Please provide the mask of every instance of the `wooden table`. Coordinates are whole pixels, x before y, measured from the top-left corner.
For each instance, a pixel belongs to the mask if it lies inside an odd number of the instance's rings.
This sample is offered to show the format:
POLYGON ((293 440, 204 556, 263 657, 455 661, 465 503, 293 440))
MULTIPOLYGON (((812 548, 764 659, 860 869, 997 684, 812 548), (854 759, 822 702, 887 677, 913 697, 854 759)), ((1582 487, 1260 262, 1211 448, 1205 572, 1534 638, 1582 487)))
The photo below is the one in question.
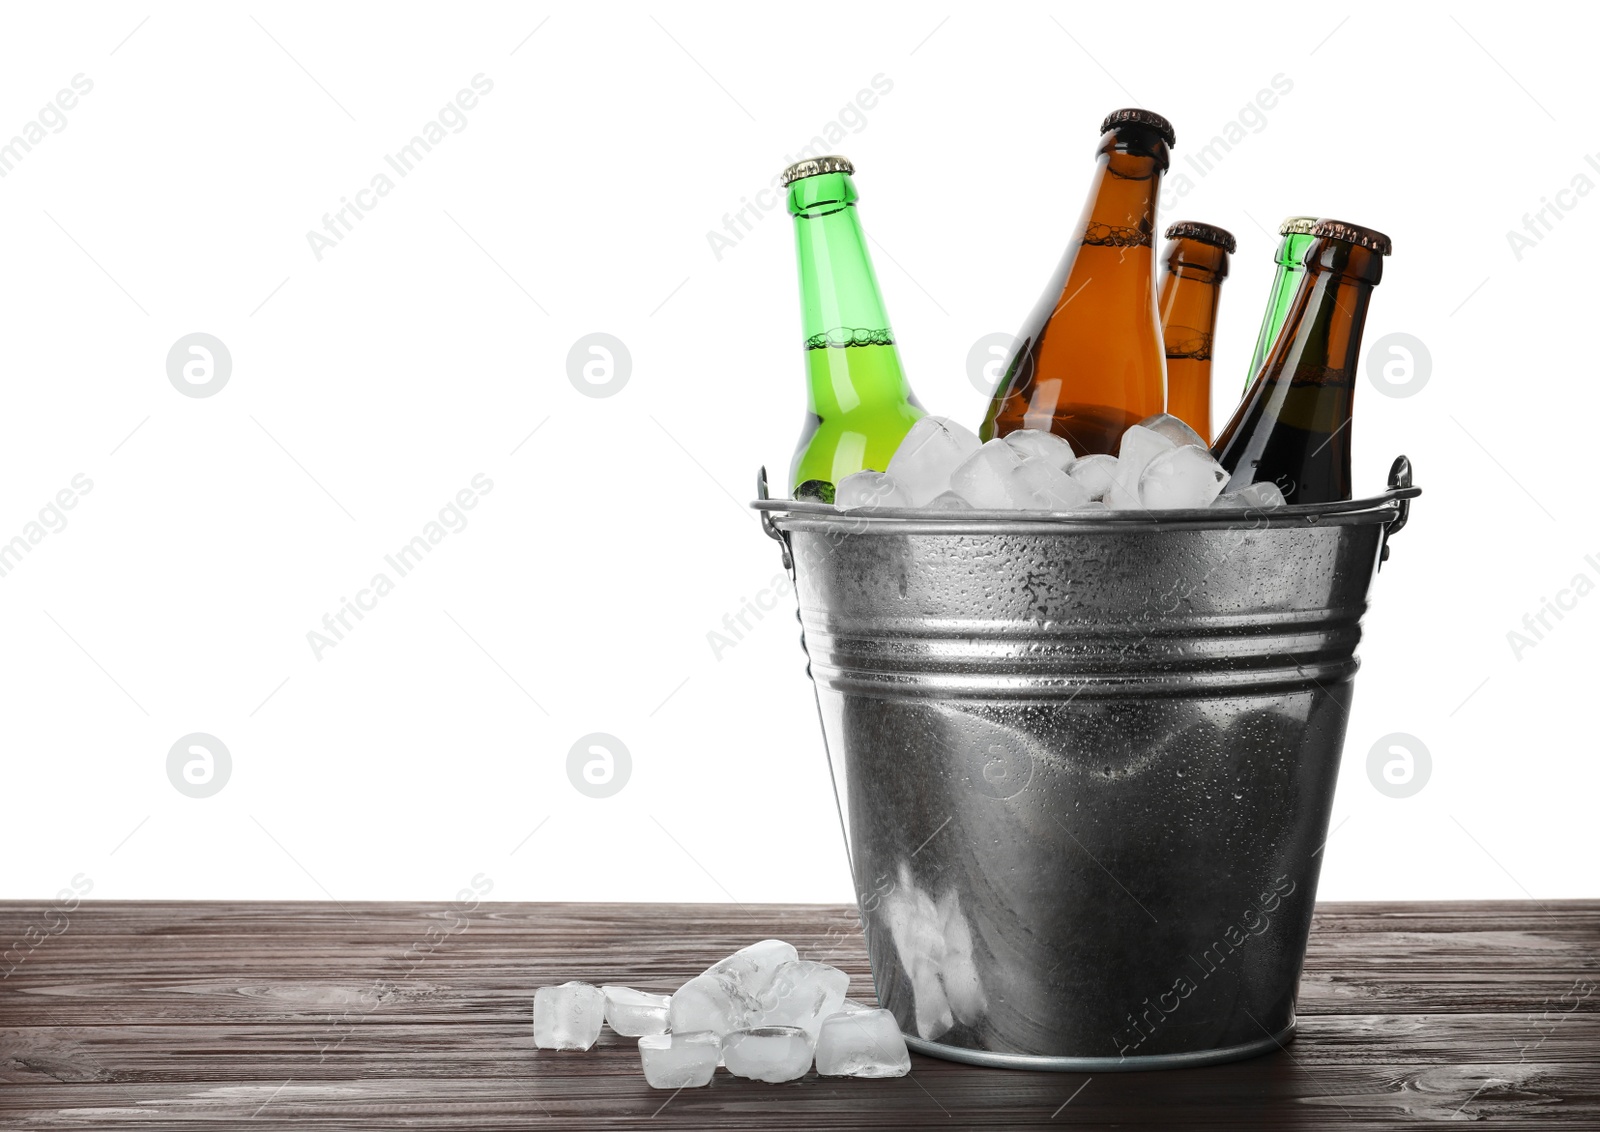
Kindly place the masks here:
POLYGON ((1600 901, 1550 903, 1335 904, 1319 906, 1301 991, 1299 1038, 1287 1051, 1229 1066, 1161 1073, 1043 1074, 974 1068, 915 1056, 910 1077, 886 1081, 817 1079, 773 1086, 718 1076, 709 1088, 662 1093, 644 1085, 635 1044, 608 1032, 589 1054, 536 1051, 530 1025, 533 988, 575 977, 665 991, 740 945, 774 935, 851 972, 853 996, 871 1000, 864 949, 853 908, 830 906, 484 904, 469 913, 448 905, 293 903, 86 903, 73 910, 0 903, 0 941, 15 941, 0 962, 0 1128, 203 1128, 425 1129, 774 1127, 787 1129, 1112 1127, 1374 1129, 1486 1118, 1514 1128, 1600 1129, 1600 901))

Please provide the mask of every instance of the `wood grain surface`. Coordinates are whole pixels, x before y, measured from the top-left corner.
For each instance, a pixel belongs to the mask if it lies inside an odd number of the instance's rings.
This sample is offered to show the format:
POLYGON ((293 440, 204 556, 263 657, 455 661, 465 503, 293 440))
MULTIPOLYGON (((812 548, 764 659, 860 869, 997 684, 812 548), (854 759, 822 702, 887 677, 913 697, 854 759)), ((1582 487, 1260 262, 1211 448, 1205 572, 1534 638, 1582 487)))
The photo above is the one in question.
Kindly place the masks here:
POLYGON ((607 1032, 588 1054, 535 1050, 530 1027, 533 988, 574 978, 666 992, 738 946, 774 935, 850 972, 854 997, 873 998, 855 909, 838 906, 483 904, 472 910, 425 904, 87 902, 73 909, 0 902, 0 1043, 0 1128, 609 1129, 1169 1128, 1378 1129, 1478 1120, 1516 1128, 1600 1129, 1600 901, 1546 903, 1329 904, 1318 907, 1301 989, 1299 1038, 1284 1051, 1235 1065, 1161 1073, 1046 1074, 982 1069, 914 1056, 911 1076, 887 1081, 818 1079, 769 1086, 718 1075, 710 1087, 668 1093, 645 1086, 634 1041, 607 1032))

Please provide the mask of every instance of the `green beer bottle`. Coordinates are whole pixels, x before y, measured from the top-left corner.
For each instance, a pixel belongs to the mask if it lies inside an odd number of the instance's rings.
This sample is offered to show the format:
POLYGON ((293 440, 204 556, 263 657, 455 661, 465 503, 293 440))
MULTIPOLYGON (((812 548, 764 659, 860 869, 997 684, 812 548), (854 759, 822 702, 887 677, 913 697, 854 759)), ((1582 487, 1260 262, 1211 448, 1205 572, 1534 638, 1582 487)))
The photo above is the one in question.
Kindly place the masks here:
POLYGON ((1269 299, 1247 375, 1245 392, 1251 388, 1286 318, 1296 291, 1305 274, 1303 259, 1305 250, 1313 240, 1311 233, 1317 217, 1296 216, 1284 219, 1279 229, 1281 239, 1275 256, 1277 267, 1269 299))
POLYGON ((906 381, 855 206, 858 195, 852 180, 853 165, 841 156, 828 156, 798 162, 784 171, 782 181, 788 187, 787 206, 794 219, 808 388, 807 415, 791 466, 790 481, 794 497, 832 501, 834 485, 846 476, 864 470, 883 471, 912 424, 925 414, 906 381))

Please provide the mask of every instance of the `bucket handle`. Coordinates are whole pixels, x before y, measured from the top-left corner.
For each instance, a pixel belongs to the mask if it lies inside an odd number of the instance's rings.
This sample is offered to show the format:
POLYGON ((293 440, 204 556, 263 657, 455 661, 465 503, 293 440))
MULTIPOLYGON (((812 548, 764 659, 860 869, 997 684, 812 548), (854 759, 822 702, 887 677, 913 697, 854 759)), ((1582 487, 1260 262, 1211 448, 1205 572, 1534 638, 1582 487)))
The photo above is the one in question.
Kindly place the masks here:
POLYGON ((1386 524, 1380 562, 1387 561, 1390 555, 1389 540, 1408 523, 1410 501, 1418 492, 1413 486, 1413 469, 1408 457, 1402 454, 1395 459, 1391 467, 1388 479, 1388 490, 1385 494, 1397 504, 1394 518, 1386 524))
MULTIPOLYGON (((773 522, 768 511, 760 510, 760 521, 763 531, 771 538, 779 542, 781 549, 782 563, 785 570, 794 578, 794 562, 791 547, 787 533, 779 530, 773 522)), ((757 485, 757 500, 766 500, 770 498, 767 473, 764 465, 758 470, 757 485)))

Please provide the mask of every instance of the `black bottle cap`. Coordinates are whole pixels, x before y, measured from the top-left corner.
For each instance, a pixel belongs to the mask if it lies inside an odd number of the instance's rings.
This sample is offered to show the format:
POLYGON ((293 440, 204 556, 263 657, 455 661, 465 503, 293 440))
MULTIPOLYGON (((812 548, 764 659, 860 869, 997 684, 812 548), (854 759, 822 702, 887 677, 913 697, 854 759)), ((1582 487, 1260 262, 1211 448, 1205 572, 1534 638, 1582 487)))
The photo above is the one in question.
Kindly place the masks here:
POLYGON ((1171 224, 1164 234, 1167 239, 1187 238, 1220 248, 1231 254, 1236 251, 1236 239, 1228 230, 1202 222, 1184 221, 1171 224))
POLYGON ((1117 126, 1126 123, 1140 124, 1156 130, 1169 147, 1175 146, 1175 132, 1169 121, 1162 116, 1148 110, 1133 108, 1123 108, 1108 114, 1100 126, 1102 135, 1117 126))
POLYGON ((1383 256, 1391 255, 1392 246, 1390 238, 1386 235, 1373 229, 1358 226, 1335 220, 1323 218, 1317 221, 1310 234, 1316 237, 1333 237, 1372 250, 1383 256))

